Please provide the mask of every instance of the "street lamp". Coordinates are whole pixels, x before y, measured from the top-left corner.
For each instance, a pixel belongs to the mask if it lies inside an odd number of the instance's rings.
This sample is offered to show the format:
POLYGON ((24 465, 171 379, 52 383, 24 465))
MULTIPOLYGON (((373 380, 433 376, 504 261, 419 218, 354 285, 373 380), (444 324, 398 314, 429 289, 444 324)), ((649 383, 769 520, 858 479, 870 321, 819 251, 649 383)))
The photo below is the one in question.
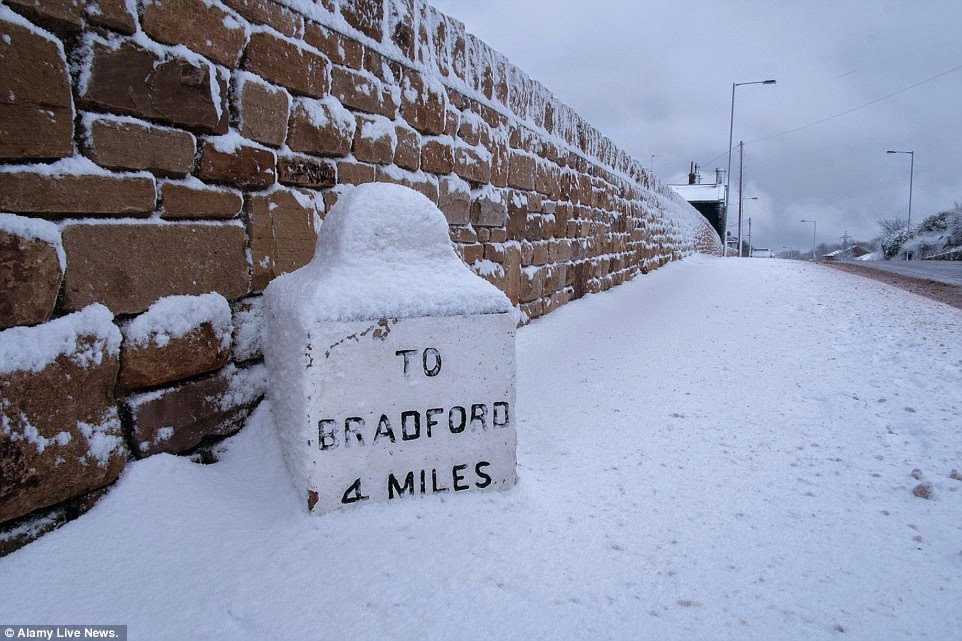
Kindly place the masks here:
POLYGON ((813 223, 813 251, 812 258, 814 262, 816 259, 816 237, 817 221, 813 220, 805 220, 801 220, 802 223, 813 223))
POLYGON ((650 159, 650 171, 652 174, 653 176, 653 167, 654 159, 656 156, 656 154, 651 154, 650 159))
MULTIPOLYGON (((734 110, 735 90, 737 86, 759 84, 771 85, 776 84, 776 80, 771 79, 767 80, 738 83, 732 83, 732 93, 730 117, 730 130, 728 154, 728 166, 726 176, 725 208, 723 229, 727 229, 727 217, 729 201, 732 150, 733 134, 733 124, 734 110)), ((727 242, 723 253, 727 256, 727 242)))
MULTIPOLYGON (((908 207, 907 238, 911 232, 912 191, 913 193, 914 171, 914 151, 909 151, 887 150, 886 154, 909 154, 911 159, 910 164, 910 185, 908 207)), ((908 252, 906 252, 906 261, 908 258, 908 252)))

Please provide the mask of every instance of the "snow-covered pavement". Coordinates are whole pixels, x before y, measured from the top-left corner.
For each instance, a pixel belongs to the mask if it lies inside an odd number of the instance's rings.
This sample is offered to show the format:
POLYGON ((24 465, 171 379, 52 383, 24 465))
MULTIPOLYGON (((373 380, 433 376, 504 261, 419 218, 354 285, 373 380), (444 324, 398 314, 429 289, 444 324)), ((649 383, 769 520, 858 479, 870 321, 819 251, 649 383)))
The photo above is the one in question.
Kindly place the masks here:
POLYGON ((519 485, 506 493, 423 497, 314 518, 304 512, 287 479, 265 403, 214 466, 162 454, 130 465, 116 488, 87 515, 0 561, 0 622, 128 624, 129 639, 641 639, 668 640, 765 639, 962 639, 962 481, 948 478, 952 468, 962 471, 962 311, 873 281, 798 261, 723 259, 696 256, 560 309, 518 332, 519 485), (912 495, 922 481, 933 484, 930 501, 912 495))

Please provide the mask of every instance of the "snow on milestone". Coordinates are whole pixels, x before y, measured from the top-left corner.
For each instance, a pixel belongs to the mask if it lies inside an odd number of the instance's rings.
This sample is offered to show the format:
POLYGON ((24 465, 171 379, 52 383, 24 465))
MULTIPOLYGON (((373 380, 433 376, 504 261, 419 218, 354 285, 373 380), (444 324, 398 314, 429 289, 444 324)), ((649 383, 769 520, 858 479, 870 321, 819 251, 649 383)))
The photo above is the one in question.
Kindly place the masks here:
POLYGON ((401 185, 374 183, 357 186, 341 196, 320 227, 314 258, 305 267, 275 279, 265 293, 269 307, 280 300, 293 301, 305 321, 340 321, 509 312, 512 308, 510 301, 500 290, 475 274, 461 261, 450 241, 447 221, 437 206, 420 193, 401 185))

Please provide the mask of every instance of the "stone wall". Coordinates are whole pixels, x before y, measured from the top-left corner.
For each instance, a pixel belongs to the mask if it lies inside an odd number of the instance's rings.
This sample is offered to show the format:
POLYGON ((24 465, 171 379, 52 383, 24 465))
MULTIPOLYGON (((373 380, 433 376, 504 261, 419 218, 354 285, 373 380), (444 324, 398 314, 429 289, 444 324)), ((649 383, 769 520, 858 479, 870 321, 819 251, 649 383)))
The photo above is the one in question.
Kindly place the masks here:
POLYGON ((166 452, 211 458, 204 445, 239 428, 265 388, 260 349, 260 293, 273 278, 308 262, 324 215, 347 186, 374 181, 404 184, 428 196, 448 217, 452 239, 465 263, 506 292, 526 322, 588 293, 600 292, 693 251, 718 253, 720 241, 702 217, 552 94, 450 18, 418 0, 4 0, 0 10, 0 329, 2 428, 0 439, 0 545, 9 549, 85 509, 131 458, 166 452))

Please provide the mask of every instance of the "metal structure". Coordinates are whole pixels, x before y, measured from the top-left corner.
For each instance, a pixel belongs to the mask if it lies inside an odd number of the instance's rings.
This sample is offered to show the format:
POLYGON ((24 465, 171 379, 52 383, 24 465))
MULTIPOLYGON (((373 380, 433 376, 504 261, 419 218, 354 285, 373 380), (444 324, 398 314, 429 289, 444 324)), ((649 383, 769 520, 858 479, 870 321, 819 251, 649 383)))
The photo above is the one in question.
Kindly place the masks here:
MULTIPOLYGON (((758 84, 772 85, 777 83, 775 79, 737 83, 732 83, 732 92, 730 118, 730 130, 728 150, 728 162, 726 176, 725 201, 724 219, 721 225, 722 229, 727 229, 727 216, 729 200, 732 150, 734 113, 735 90, 738 86, 758 84)), ((725 254, 727 257, 727 242, 725 242, 725 254)))
POLYGON ((812 259, 813 261, 817 260, 816 255, 816 239, 817 221, 813 220, 804 220, 804 219, 800 221, 803 223, 813 223, 813 248, 812 259))
MULTIPOLYGON (((910 164, 910 183, 908 207, 907 238, 911 233, 911 224, 912 202, 914 175, 914 151, 887 150, 886 154, 909 154, 911 159, 910 164)), ((906 252, 906 261, 908 258, 908 252, 906 252)))

